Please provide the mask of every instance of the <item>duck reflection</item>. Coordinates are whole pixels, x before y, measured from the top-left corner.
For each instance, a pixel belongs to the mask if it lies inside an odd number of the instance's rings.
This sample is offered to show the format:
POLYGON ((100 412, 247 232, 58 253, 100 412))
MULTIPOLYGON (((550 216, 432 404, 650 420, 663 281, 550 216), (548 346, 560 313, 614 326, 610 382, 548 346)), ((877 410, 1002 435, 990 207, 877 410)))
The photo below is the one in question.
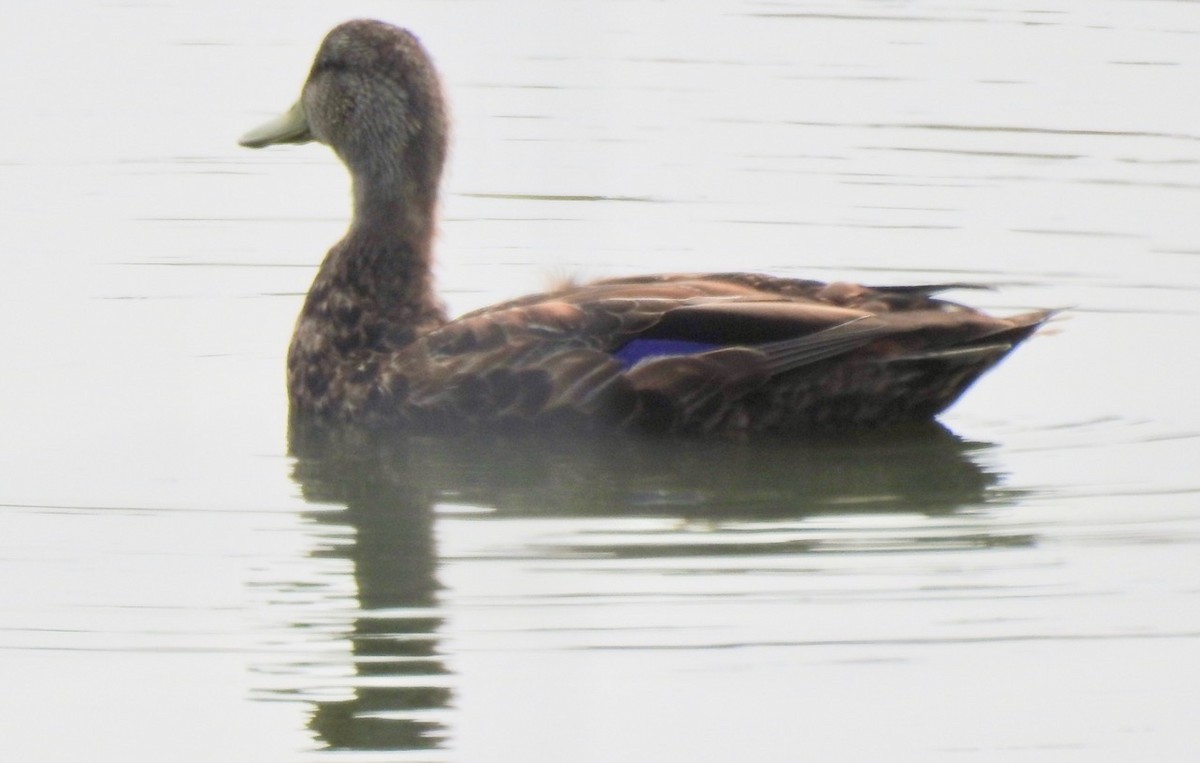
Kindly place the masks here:
POLYGON ((448 672, 438 656, 437 633, 443 619, 436 615, 436 562, 432 531, 431 486, 370 460, 363 450, 348 448, 315 451, 294 439, 293 449, 299 456, 293 473, 307 501, 345 506, 344 512, 316 511, 309 515, 314 521, 349 526, 355 532, 352 544, 328 546, 321 554, 345 557, 352 563, 357 591, 358 614, 349 633, 355 672, 352 699, 317 702, 309 725, 330 749, 407 750, 435 748, 443 734, 441 724, 429 717, 432 711, 447 707, 451 698, 444 679, 448 672))
MULTIPOLYGON (((351 526, 355 541, 323 552, 343 556, 352 564, 360 609, 349 630, 354 660, 351 700, 316 701, 310 726, 330 749, 427 750, 438 748, 447 734, 439 717, 453 702, 449 671, 440 653, 435 506, 444 503, 488 508, 481 521, 510 517, 607 517, 654 516, 709 523, 802 520, 815 515, 854 512, 898 512, 943 515, 985 503, 1005 502, 1015 496, 999 487, 999 476, 981 466, 980 454, 992 446, 962 440, 938 425, 806 442, 694 442, 612 439, 441 439, 433 437, 391 437, 305 427, 293 422, 290 434, 295 479, 308 502, 345 506, 344 511, 313 511, 311 520, 351 526)), ((716 543, 706 548, 693 531, 685 543, 636 543, 623 550, 641 555, 805 552, 803 541, 789 546, 716 543)), ((622 549, 610 548, 605 555, 622 555, 622 549)))

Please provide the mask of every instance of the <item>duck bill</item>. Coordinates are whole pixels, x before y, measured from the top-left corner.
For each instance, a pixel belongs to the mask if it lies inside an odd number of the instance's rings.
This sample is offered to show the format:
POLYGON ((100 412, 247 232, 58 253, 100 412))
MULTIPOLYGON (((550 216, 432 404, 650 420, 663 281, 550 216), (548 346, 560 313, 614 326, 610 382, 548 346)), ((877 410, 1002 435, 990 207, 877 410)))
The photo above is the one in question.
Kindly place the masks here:
POLYGON ((283 114, 250 130, 239 139, 239 144, 245 147, 258 148, 276 144, 297 143, 305 143, 314 140, 301 100, 297 102, 283 114))

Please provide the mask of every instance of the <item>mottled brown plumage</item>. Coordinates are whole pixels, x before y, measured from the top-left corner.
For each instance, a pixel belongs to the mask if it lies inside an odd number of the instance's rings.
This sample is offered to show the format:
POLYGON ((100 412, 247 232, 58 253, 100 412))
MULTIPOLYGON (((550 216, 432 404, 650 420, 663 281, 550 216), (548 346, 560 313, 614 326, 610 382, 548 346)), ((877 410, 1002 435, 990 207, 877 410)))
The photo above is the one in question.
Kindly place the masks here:
POLYGON ((446 150, 447 122, 438 77, 422 46, 410 32, 377 21, 352 21, 331 30, 320 49, 296 108, 242 138, 247 146, 316 140, 330 145, 350 170, 354 188, 354 217, 348 232, 326 257, 304 304, 288 356, 288 385, 293 412, 308 420, 444 431, 490 428, 628 429, 692 433, 803 432, 846 426, 876 426, 934 416, 1048 318, 1047 310, 998 319, 932 295, 956 284, 874 288, 744 273, 659 275, 606 280, 516 299, 448 321, 432 287, 430 269, 437 192, 446 150))

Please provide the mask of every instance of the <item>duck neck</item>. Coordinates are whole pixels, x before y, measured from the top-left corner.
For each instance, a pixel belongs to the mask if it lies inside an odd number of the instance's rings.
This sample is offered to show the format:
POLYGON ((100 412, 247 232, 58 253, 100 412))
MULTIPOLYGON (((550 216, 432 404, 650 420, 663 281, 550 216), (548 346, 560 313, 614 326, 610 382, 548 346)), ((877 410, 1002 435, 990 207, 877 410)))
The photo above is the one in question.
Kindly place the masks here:
POLYGON ((427 168, 418 174, 399 162, 389 163, 371 163, 360 170, 353 169, 353 219, 347 236, 348 240, 362 239, 370 247, 380 247, 402 253, 415 264, 428 267, 430 263, 437 202, 437 189, 440 173, 430 173, 427 168))
POLYGON ((357 298, 374 307, 393 329, 407 327, 413 334, 406 340, 397 336, 396 341, 408 341, 446 321, 443 307, 435 295, 432 273, 432 257, 440 163, 430 166, 398 161, 393 163, 375 162, 353 174, 354 215, 342 247, 348 258, 344 266, 357 298))
POLYGON ((431 262, 437 175, 413 179, 412 174, 378 170, 366 173, 354 172, 354 217, 347 235, 329 251, 311 288, 297 324, 288 363, 293 375, 306 368, 328 370, 344 362, 357 363, 371 355, 396 351, 446 322, 444 308, 434 293, 431 262))

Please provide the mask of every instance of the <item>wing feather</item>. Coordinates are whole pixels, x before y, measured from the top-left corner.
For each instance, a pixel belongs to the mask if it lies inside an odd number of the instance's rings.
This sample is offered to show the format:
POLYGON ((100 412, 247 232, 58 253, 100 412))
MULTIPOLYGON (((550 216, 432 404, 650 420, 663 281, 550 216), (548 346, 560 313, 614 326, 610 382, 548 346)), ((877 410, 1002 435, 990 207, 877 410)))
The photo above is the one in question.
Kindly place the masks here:
POLYGON ((804 369, 835 358, 850 356, 849 364, 902 362, 968 366, 988 364, 1034 331, 1051 313, 1043 311, 1001 320, 930 296, 941 290, 971 286, 951 283, 873 289, 851 284, 832 284, 732 273, 713 276, 658 276, 608 280, 517 300, 469 314, 432 331, 381 361, 386 367, 368 398, 387 417, 387 405, 414 419, 537 422, 567 415, 584 420, 635 421, 679 429, 721 428, 745 413, 741 402, 760 389, 769 397, 774 379, 788 375, 786 385, 804 377, 804 369), (639 356, 637 342, 645 347, 680 348, 680 354, 639 356))

